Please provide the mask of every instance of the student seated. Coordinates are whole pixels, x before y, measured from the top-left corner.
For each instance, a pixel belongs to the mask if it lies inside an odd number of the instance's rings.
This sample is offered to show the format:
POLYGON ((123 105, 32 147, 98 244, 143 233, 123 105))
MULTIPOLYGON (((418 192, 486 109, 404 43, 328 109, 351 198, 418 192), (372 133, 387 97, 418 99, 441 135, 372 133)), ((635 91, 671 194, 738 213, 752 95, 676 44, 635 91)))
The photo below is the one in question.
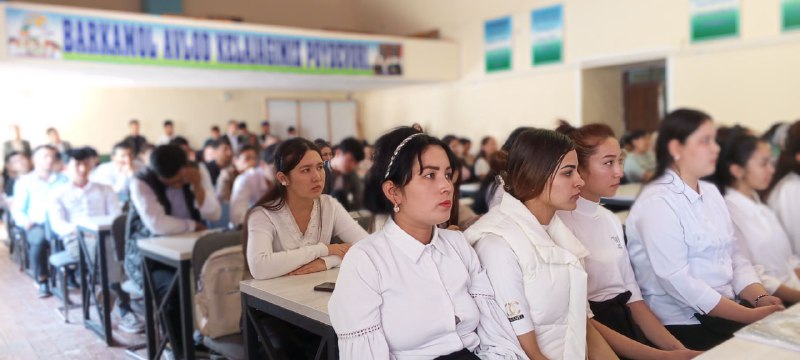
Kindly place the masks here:
POLYGON ((166 119, 163 123, 163 128, 164 132, 156 143, 156 145, 165 145, 171 142, 176 136, 174 126, 173 120, 166 119))
POLYGON ((614 353, 587 320, 587 276, 582 262, 589 253, 555 214, 555 210, 574 210, 583 182, 577 171, 577 157, 572 141, 564 135, 548 130, 522 130, 507 151, 502 149, 493 157, 492 170, 500 175, 500 201, 465 232, 466 238, 473 244, 494 288, 498 302, 502 306, 520 344, 529 358, 564 359, 585 359, 588 353, 590 358, 616 359, 614 353))
POLYGON ((234 183, 237 177, 248 169, 257 165, 258 161, 258 155, 257 148, 249 145, 242 146, 235 158, 232 158, 230 152, 230 145, 220 146, 216 143, 218 149, 222 149, 223 157, 228 157, 228 159, 212 163, 218 168, 219 164, 228 164, 219 171, 219 175, 215 183, 216 193, 221 202, 230 202, 234 183))
POLYGON ((222 171, 226 169, 231 172, 233 157, 233 151, 230 143, 225 140, 218 140, 213 143, 214 153, 214 160, 206 161, 205 164, 208 170, 212 180, 212 184, 216 186, 218 185, 218 179, 222 171))
POLYGON ((669 113, 661 123, 656 148, 657 165, 653 180, 645 186, 631 209, 626 228, 629 254, 643 297, 652 310, 670 332, 688 348, 696 350, 707 350, 730 338, 736 330, 783 308, 781 301, 767 292, 750 263, 736 245, 733 225, 723 197, 715 186, 700 179, 713 173, 720 148, 715 141, 715 128, 710 116, 702 112, 688 109, 680 109, 669 113), (741 305, 737 299, 745 302, 754 308, 741 305))
MULTIPOLYGON (((130 233, 126 246, 125 271, 129 278, 141 289, 143 285, 142 260, 137 243, 139 239, 155 236, 180 234, 205 229, 204 221, 218 221, 222 212, 207 173, 199 170, 197 165, 188 161, 186 153, 181 147, 174 145, 163 145, 155 148, 150 157, 150 165, 137 174, 131 182, 130 189, 131 198, 130 233)), ((157 298, 161 299, 165 296, 174 273, 173 269, 158 266, 152 270, 152 278, 157 298)), ((174 295, 164 308, 173 329, 180 329, 180 317, 176 312, 179 308, 178 297, 174 295)), ((177 358, 181 358, 181 349, 180 336, 171 337, 174 352, 177 358)))
POLYGON ((646 182, 652 179, 656 163, 654 154, 651 149, 651 134, 643 130, 639 130, 628 134, 625 138, 627 153, 624 162, 624 174, 627 180, 631 182, 646 182))
POLYGON ((474 174, 479 180, 483 180, 490 171, 489 159, 494 152, 497 151, 497 142, 492 136, 486 136, 481 139, 481 145, 479 153, 475 159, 474 168, 474 174))
POLYGON ((129 135, 121 141, 127 143, 131 146, 134 156, 139 156, 142 152, 144 146, 148 143, 145 137, 140 134, 140 124, 138 119, 133 119, 129 121, 129 135))
POLYGON ((588 297, 591 310, 594 316, 591 321, 619 357, 634 359, 692 358, 700 353, 687 350, 673 335, 669 333, 643 300, 631 266, 624 240, 623 229, 618 216, 600 205, 601 197, 614 197, 622 177, 622 152, 611 128, 604 124, 589 124, 576 129, 564 121, 556 130, 569 136, 575 144, 578 161, 578 173, 586 184, 581 189, 576 209, 571 211, 557 211, 557 216, 588 250, 590 254, 583 260, 588 276, 588 297), (667 350, 685 350, 671 352, 667 350), (647 346, 652 344, 657 348, 647 346))
POLYGON ((330 195, 340 202, 348 211, 354 211, 362 208, 362 197, 363 193, 361 182, 356 173, 358 163, 364 159, 364 152, 362 143, 354 138, 350 137, 345 139, 337 146, 332 159, 325 163, 325 169, 326 175, 323 193, 330 195))
POLYGON ((322 195, 325 173, 320 153, 313 143, 303 138, 294 138, 281 143, 276 150, 274 168, 276 183, 256 204, 249 212, 246 219, 244 251, 250 273, 254 279, 266 279, 289 275, 297 275, 323 271, 338 266, 351 244, 365 237, 366 233, 335 199, 327 195, 322 195), (344 244, 330 244, 333 237, 338 237, 344 244))
POLYGON ((401 127, 384 135, 376 141, 374 163, 367 175, 367 205, 374 213, 390 215, 385 227, 353 246, 344 261, 329 306, 331 322, 337 334, 341 359, 434 359, 526 359, 500 307, 495 302, 491 285, 474 252, 459 232, 438 229, 437 225, 448 220, 453 202, 453 185, 451 179, 454 157, 440 140, 408 127, 401 127))
POLYGON ((255 147, 247 145, 242 148, 235 162, 236 171, 242 170, 240 174, 236 176, 231 185, 230 206, 231 222, 234 227, 242 225, 249 209, 260 199, 267 193, 270 188, 274 186, 275 180, 272 176, 273 167, 265 162, 260 162, 255 147))
POLYGON ((733 223, 736 236, 743 253, 747 255, 752 264, 759 268, 762 282, 769 292, 787 303, 800 302, 800 259, 793 253, 789 239, 776 215, 762 202, 758 192, 766 190, 771 182, 775 170, 771 162, 771 151, 769 143, 740 131, 727 134, 727 139, 720 139, 722 145, 714 179, 720 191, 724 196, 733 223))
MULTIPOLYGON (((117 195, 110 186, 90 181, 89 176, 91 165, 91 159, 90 152, 85 148, 79 148, 70 151, 70 159, 68 165, 68 172, 71 182, 61 186, 53 191, 53 201, 48 214, 52 230, 64 241, 66 249, 75 257, 79 257, 79 249, 77 229, 77 219, 101 216, 115 216, 120 214, 121 208, 117 195)), ((127 299, 118 298, 117 302, 121 318, 119 328, 127 332, 135 333, 144 331, 144 324, 136 318, 131 310, 127 299)), ((119 284, 122 277, 122 264, 117 263, 114 247, 109 242, 106 246, 106 258, 109 262, 108 267, 109 284, 119 284)), ((88 249, 94 249, 96 238, 86 237, 88 249)), ((68 281, 75 282, 71 277, 68 281)), ((89 252, 92 257, 94 252, 89 252)))
POLYGON ((133 160, 133 149, 129 143, 121 142, 114 145, 112 149, 111 161, 106 163, 101 164, 92 172, 90 177, 92 182, 110 186, 113 190, 122 199, 129 199, 128 191, 131 180, 139 167, 133 160))
POLYGON ((51 200, 51 194, 54 189, 68 182, 67 177, 61 173, 55 172, 54 167, 58 154, 54 148, 48 145, 42 145, 33 150, 33 171, 19 178, 14 185, 14 199, 11 209, 11 213, 17 226, 25 231, 29 252, 30 266, 34 273, 34 278, 39 284, 39 298, 51 296, 48 279, 49 275, 48 252, 49 245, 45 236, 45 224, 47 220, 47 210, 51 200))
POLYGON ((775 213, 783 226, 788 236, 795 255, 800 256, 800 221, 797 220, 800 213, 800 168, 800 120, 788 127, 783 149, 778 159, 776 171, 767 197, 769 206, 775 213))

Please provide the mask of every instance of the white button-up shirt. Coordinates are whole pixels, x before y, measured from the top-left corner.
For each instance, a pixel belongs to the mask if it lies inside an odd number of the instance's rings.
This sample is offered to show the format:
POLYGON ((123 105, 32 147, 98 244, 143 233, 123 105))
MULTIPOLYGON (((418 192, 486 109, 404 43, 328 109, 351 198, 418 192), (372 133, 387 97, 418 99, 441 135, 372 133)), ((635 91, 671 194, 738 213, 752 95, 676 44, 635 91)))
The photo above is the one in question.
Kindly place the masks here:
POLYGON ((127 194, 131 180, 138 166, 134 165, 134 172, 128 175, 123 174, 119 168, 118 165, 113 162, 107 162, 99 165, 92 173, 89 180, 98 183, 108 185, 118 194, 127 194))
POLYGON ((733 226, 724 199, 714 185, 703 181, 699 182, 700 193, 695 191, 671 170, 645 187, 631 209, 626 228, 630 258, 644 299, 664 325, 683 325, 700 324, 693 314, 706 314, 716 307, 722 296, 733 300, 748 284, 759 283, 759 279, 748 259, 737 249, 733 226))
POLYGON ((790 240, 795 255, 800 256, 800 221, 797 220, 800 213, 800 175, 794 172, 790 172, 781 179, 770 193, 768 200, 769 207, 774 211, 785 230, 790 240))
POLYGON ((76 233, 76 221, 81 218, 85 218, 97 216, 118 215, 121 209, 117 196, 109 186, 92 182, 88 182, 83 188, 71 183, 61 186, 53 191, 53 202, 49 211, 49 221, 54 232, 60 236, 68 236, 76 233))
POLYGON ((730 188, 726 191, 725 199, 729 209, 741 249, 748 255, 751 262, 755 265, 763 268, 762 281, 769 292, 775 292, 776 286, 766 286, 774 278, 781 284, 800 290, 800 281, 794 269, 800 268, 800 259, 793 254, 789 239, 775 214, 759 200, 756 194, 750 197, 746 196, 738 191, 730 188))
POLYGON ((25 227, 29 224, 44 224, 47 220, 48 207, 51 202, 52 191, 58 187, 69 182, 68 178, 63 173, 53 173, 46 179, 42 179, 35 171, 22 176, 14 183, 14 200, 12 203, 11 213, 17 225, 25 227))
POLYGON ((630 303, 643 300, 638 284, 634 275, 625 243, 622 226, 618 217, 607 209, 592 201, 580 197, 575 211, 558 211, 557 215, 587 249, 590 253, 584 260, 584 266, 588 275, 588 297, 590 301, 601 302, 615 297, 627 291, 631 291, 630 303))
POLYGON ((480 358, 501 359, 526 358, 500 308, 495 302, 492 287, 474 252, 461 233, 434 228, 431 243, 424 245, 403 230, 390 218, 381 232, 374 233, 351 248, 342 265, 335 290, 329 303, 330 319, 338 336, 340 357, 346 359, 431 359, 458 351, 465 348, 476 353, 480 358))
POLYGON ((268 180, 264 172, 261 168, 251 168, 236 177, 233 184, 230 201, 230 217, 231 223, 235 226, 242 224, 245 220, 247 212, 269 189, 269 185, 268 180))

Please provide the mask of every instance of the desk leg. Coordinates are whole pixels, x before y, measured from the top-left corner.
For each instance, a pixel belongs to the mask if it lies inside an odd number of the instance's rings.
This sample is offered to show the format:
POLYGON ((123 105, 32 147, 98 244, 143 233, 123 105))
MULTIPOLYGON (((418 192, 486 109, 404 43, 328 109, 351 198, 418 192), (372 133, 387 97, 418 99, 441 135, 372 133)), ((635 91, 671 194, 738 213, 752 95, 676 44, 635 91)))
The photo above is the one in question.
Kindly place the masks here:
POLYGON ((182 331, 184 352, 186 360, 195 360, 194 345, 194 340, 193 335, 194 331, 192 310, 193 304, 191 292, 191 277, 190 273, 191 267, 191 261, 181 261, 178 270, 179 274, 180 292, 179 290, 181 306, 182 331))
POLYGON ((88 270, 87 261, 85 253, 85 242, 83 232, 79 232, 79 263, 80 273, 82 306, 84 323, 85 322, 90 319, 89 308, 90 310, 90 295, 89 297, 90 290, 88 284, 88 270))
POLYGON ((100 232, 98 235, 98 253, 97 255, 100 267, 100 272, 101 292, 103 296, 102 313, 102 318, 105 341, 108 346, 111 346, 112 342, 111 315, 110 295, 109 286, 108 271, 106 253, 106 246, 105 242, 107 237, 106 232, 100 232))
POLYGON ((252 360, 258 360, 258 347, 259 341, 254 322, 255 320, 250 317, 250 308, 248 304, 249 294, 241 293, 243 325, 244 325, 243 332, 243 337, 245 349, 245 359, 252 360))
POLYGON ((145 257, 144 257, 142 262, 144 282, 144 296, 146 316, 145 318, 146 326, 147 359, 152 360, 156 358, 156 330, 154 306, 153 302, 154 300, 154 294, 152 293, 153 285, 150 276, 149 260, 145 257))

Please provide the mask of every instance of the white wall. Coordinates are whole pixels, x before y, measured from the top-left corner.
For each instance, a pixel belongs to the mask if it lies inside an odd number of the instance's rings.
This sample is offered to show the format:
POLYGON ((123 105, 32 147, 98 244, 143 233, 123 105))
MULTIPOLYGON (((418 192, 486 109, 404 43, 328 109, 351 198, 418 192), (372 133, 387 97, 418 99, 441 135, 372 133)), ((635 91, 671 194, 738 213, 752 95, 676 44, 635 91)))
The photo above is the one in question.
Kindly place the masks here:
POLYGON ((45 128, 52 126, 60 130, 63 139, 70 141, 74 145, 93 145, 102 153, 109 152, 114 143, 126 136, 128 120, 138 118, 142 124, 141 131, 152 143, 162 134, 162 121, 168 118, 175 122, 177 133, 186 137, 194 147, 199 147, 208 136, 211 125, 218 125, 224 130, 229 119, 246 121, 251 131, 260 132, 259 122, 266 118, 266 99, 271 98, 301 98, 344 99, 344 93, 299 93, 252 90, 205 90, 183 89, 78 88, 74 87, 9 89, 0 87, 0 98, 5 99, 0 107, 0 122, 4 141, 8 136, 6 126, 12 123, 20 124, 24 137, 36 144, 46 143, 45 128))

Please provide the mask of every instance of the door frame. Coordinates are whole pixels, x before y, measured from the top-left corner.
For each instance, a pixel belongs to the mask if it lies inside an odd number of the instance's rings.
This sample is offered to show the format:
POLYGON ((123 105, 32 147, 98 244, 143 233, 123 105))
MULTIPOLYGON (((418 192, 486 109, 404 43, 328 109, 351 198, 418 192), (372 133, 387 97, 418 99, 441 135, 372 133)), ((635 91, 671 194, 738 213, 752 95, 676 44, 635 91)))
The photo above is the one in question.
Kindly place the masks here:
POLYGON ((578 126, 583 125, 583 107, 584 101, 583 92, 584 70, 588 70, 607 67, 612 67, 659 61, 664 61, 666 74, 665 81, 666 90, 665 99, 666 102, 665 107, 668 112, 671 107, 673 96, 674 60, 671 51, 667 48, 659 48, 657 49, 629 52, 597 57, 586 58, 578 61, 578 66, 576 74, 577 93, 576 110, 577 117, 576 121, 578 126))

